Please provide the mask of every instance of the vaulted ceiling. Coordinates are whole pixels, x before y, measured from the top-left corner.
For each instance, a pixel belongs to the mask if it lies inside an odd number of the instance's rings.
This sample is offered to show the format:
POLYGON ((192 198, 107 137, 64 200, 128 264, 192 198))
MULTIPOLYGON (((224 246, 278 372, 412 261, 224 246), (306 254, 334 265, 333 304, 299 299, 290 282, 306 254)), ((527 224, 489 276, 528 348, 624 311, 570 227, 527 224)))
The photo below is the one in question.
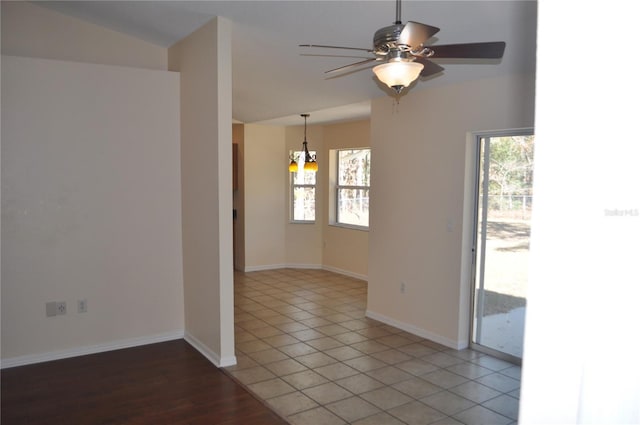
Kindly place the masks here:
MULTIPOLYGON (((372 98, 390 95, 390 91, 376 80, 369 68, 328 78, 325 71, 369 57, 366 52, 301 48, 298 44, 319 44, 371 48, 373 35, 377 29, 390 25, 395 21, 396 5, 395 0, 361 1, 304 1, 45 1, 37 4, 168 48, 216 16, 222 16, 232 21, 233 77, 233 118, 241 122, 257 122, 291 125, 300 124, 300 113, 311 113, 309 124, 366 117, 369 112, 369 103, 372 98), (348 57, 330 57, 336 54, 348 57)), ((498 61, 463 60, 438 60, 446 71, 432 77, 420 79, 409 90, 418 91, 433 86, 516 73, 535 73, 537 2, 524 0, 472 1, 403 1, 401 12, 402 21, 416 21, 440 28, 440 32, 430 41, 434 44, 445 44, 490 41, 506 41, 504 58, 498 61)))

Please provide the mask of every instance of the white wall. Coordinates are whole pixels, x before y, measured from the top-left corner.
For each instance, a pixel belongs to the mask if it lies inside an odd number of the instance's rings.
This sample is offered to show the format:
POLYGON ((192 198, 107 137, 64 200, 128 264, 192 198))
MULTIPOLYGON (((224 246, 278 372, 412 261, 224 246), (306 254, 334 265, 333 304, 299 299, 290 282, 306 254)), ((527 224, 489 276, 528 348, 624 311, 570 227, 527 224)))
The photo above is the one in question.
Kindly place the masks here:
POLYGON ((225 19, 217 17, 169 49, 170 70, 180 71, 181 153, 182 219, 185 313, 185 334, 187 339, 216 365, 224 366, 235 364, 233 325, 232 155, 231 80, 231 23, 225 19))
POLYGON ((354 147, 368 147, 370 143, 369 120, 329 125, 307 125, 307 138, 309 150, 316 151, 319 167, 317 174, 316 203, 316 223, 290 223, 290 177, 287 170, 289 150, 301 151, 304 134, 304 125, 287 127, 246 124, 244 129, 243 168, 244 210, 238 213, 244 221, 245 270, 249 271, 282 267, 307 268, 322 268, 365 279, 367 274, 368 244, 368 232, 342 228, 328 225, 329 167, 329 149, 354 147))
MULTIPOLYGON (((197 284, 186 287, 187 338, 216 364, 226 364, 235 362, 233 351, 233 294, 231 196, 231 98, 230 22, 225 22, 221 25, 203 30, 199 39, 183 49, 190 56, 183 65, 175 58, 178 48, 174 48, 174 68, 205 65, 181 80, 181 87, 190 93, 180 113, 183 125, 182 150, 181 155, 193 159, 187 174, 180 177, 187 193, 186 208, 182 210, 183 221, 185 276, 197 284), (208 155, 198 156, 198 149, 203 149, 208 155)), ((22 56, 28 56, 159 69, 168 69, 168 50, 113 31, 53 12, 40 6, 25 2, 2 2, 2 52, 22 56)), ((155 318, 141 315, 135 321, 144 323, 155 318)))
POLYGON ((587 2, 577 7, 573 2, 540 2, 537 65, 535 190, 531 242, 531 272, 529 283, 520 412, 519 422, 523 424, 640 424, 640 342, 638 338, 640 286, 638 263, 640 256, 640 198, 638 164, 640 153, 637 131, 638 112, 637 103, 640 93, 635 51, 637 47, 637 13, 630 2, 587 2), (602 23, 616 23, 605 37, 591 37, 584 43, 584 28, 593 28, 602 23), (606 52, 611 61, 601 70, 593 52, 606 52), (558 45, 571 46, 560 50, 558 45))
POLYGON ((328 158, 324 143, 324 126, 310 124, 312 117, 308 117, 307 134, 308 150, 316 152, 319 168, 316 174, 316 212, 315 223, 291 223, 291 212, 290 175, 288 171, 289 151, 301 151, 304 138, 304 125, 287 127, 285 134, 285 156, 278 162, 286 164, 280 167, 280 173, 285 182, 284 189, 284 214, 281 219, 285 230, 285 239, 286 259, 288 266, 303 268, 322 268, 322 234, 325 221, 326 199, 327 193, 325 189, 325 183, 328 177, 328 158))
POLYGON ((373 100, 371 121, 372 169, 371 210, 369 240, 369 276, 368 315, 452 347, 465 347, 468 342, 468 306, 459 301, 468 295, 470 282, 462 281, 462 223, 464 203, 465 149, 468 132, 533 126, 534 108, 534 80, 531 75, 481 80, 409 93, 394 111, 389 96, 373 100), (406 283, 406 293, 400 293, 400 282, 406 283))
POLYGON ((39 5, 47 2, 1 1, 2 54, 44 58, 101 64, 118 65, 161 70, 167 70, 167 49, 152 44, 45 8, 39 5))
POLYGON ((285 243, 285 220, 288 215, 285 200, 287 183, 286 176, 287 155, 285 151, 285 127, 248 124, 244 126, 244 212, 245 232, 244 236, 245 256, 245 270, 258 270, 285 266, 287 262, 285 243))
POLYGON ((88 347, 113 348, 137 342, 181 337, 184 326, 182 283, 179 140, 179 83, 177 73, 49 60, 2 56, 2 362, 6 366, 82 353, 88 347), (45 304, 49 301, 67 301, 67 315, 45 318, 45 304), (79 315, 76 302, 80 299, 88 299, 88 311, 79 315))
MULTIPOLYGON (((329 185, 329 175, 322 180, 320 188, 323 195, 323 207, 322 211, 323 223, 323 244, 322 259, 323 267, 332 270, 359 278, 366 279, 368 274, 369 241, 369 232, 364 230, 358 230, 335 226, 329 224, 329 197, 333 195, 329 185)), ((329 158, 329 151, 333 149, 340 149, 366 147, 371 147, 370 120, 354 121, 324 126, 324 148, 325 176, 328 172, 329 158)), ((376 158, 372 158, 372 172, 375 172, 376 158)))
POLYGON ((244 187, 245 212, 239 211, 244 221, 245 270, 259 270, 283 267, 306 268, 322 268, 366 279, 368 251, 368 232, 328 226, 329 166, 329 149, 369 146, 369 120, 329 125, 307 125, 307 136, 309 150, 316 151, 319 166, 316 191, 316 223, 290 223, 290 207, 289 174, 287 170, 289 150, 301 150, 304 137, 304 126, 281 127, 277 126, 244 125, 244 187))

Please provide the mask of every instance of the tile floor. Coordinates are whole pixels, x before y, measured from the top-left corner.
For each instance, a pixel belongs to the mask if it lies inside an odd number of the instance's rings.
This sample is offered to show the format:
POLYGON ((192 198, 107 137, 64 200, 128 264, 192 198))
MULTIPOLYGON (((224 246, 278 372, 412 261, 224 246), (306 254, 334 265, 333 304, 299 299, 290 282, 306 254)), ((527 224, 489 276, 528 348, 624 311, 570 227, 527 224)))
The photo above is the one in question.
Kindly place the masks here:
POLYGON ((292 424, 317 425, 350 424, 364 425, 427 424, 511 424, 517 422, 521 367, 471 350, 454 350, 433 342, 365 317, 367 285, 364 281, 321 270, 278 269, 274 270, 235 274, 235 328, 237 365, 225 369, 236 379, 292 424))

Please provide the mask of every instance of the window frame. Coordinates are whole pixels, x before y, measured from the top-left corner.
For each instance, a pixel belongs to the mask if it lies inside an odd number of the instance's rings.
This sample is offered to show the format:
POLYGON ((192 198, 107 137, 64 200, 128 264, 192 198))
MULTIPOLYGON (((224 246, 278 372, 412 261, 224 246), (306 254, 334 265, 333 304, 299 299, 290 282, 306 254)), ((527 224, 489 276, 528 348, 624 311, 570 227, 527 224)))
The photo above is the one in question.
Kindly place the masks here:
MULTIPOLYGON (((317 172, 313 172, 316 174, 313 184, 307 183, 295 183, 295 173, 289 172, 289 210, 290 208, 289 217, 289 222, 292 224, 315 224, 317 217, 317 189, 318 179, 317 172), (297 188, 313 188, 314 197, 313 202, 314 216, 314 220, 301 220, 295 219, 295 192, 297 188)), ((296 158, 296 162, 299 170, 303 170, 304 164, 304 152, 302 151, 291 150, 289 158, 296 158)), ((316 151, 309 151, 311 155, 315 155, 316 151)), ((297 171, 303 173, 305 171, 297 171)))
POLYGON ((340 151, 369 151, 369 162, 371 162, 371 147, 352 147, 350 148, 343 148, 332 150, 333 165, 331 168, 332 179, 331 184, 333 194, 331 198, 332 202, 330 224, 334 226, 356 230, 368 231, 370 227, 370 221, 367 226, 341 222, 339 221, 340 215, 339 211, 340 207, 340 194, 341 190, 366 190, 370 195, 371 186, 370 175, 369 178, 369 185, 340 185, 340 151))

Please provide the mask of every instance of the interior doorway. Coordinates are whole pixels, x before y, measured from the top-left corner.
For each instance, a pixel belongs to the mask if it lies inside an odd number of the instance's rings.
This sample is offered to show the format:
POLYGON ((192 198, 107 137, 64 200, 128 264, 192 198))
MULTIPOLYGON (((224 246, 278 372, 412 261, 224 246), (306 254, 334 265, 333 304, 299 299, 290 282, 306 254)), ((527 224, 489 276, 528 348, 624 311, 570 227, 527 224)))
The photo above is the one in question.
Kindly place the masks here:
POLYGON ((533 165, 534 137, 532 129, 481 135, 476 138, 476 158, 475 215, 472 299, 471 347, 519 363, 522 359, 528 275, 529 245, 533 199, 533 165))

